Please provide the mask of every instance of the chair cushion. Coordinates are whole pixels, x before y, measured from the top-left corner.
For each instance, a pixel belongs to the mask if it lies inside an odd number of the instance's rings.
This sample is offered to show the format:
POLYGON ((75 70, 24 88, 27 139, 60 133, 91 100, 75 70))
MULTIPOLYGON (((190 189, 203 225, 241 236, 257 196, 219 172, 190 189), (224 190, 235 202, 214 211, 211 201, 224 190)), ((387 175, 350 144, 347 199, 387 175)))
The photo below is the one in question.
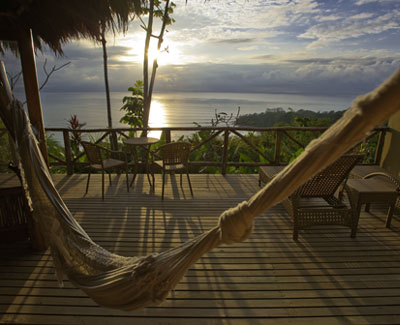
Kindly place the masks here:
POLYGON ((123 161, 111 158, 110 158, 103 160, 103 164, 105 169, 116 167, 122 166, 126 164, 125 161, 123 161))
MULTIPOLYGON (((185 165, 183 164, 167 164, 169 165, 165 165, 165 170, 168 171, 175 171, 185 169, 185 165)), ((161 160, 156 160, 158 161, 154 161, 154 163, 162 168, 163 168, 163 161, 161 160)))

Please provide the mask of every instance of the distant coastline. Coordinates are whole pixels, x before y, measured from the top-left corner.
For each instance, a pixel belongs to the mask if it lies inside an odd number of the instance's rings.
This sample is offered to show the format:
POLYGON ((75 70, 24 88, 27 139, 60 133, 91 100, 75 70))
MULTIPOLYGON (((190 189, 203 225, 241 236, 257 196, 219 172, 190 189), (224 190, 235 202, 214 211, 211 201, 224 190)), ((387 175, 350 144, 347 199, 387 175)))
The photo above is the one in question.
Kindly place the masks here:
MULTIPOLYGON (((307 119, 315 123, 317 119, 319 125, 327 126, 335 122, 343 115, 344 111, 338 111, 318 112, 302 109, 298 110, 278 108, 266 109, 265 112, 242 115, 237 120, 237 125, 240 126, 269 127, 280 125, 293 125, 296 119, 301 118, 303 124, 307 124, 307 119)), ((301 125, 304 126, 316 126, 314 125, 301 125)))

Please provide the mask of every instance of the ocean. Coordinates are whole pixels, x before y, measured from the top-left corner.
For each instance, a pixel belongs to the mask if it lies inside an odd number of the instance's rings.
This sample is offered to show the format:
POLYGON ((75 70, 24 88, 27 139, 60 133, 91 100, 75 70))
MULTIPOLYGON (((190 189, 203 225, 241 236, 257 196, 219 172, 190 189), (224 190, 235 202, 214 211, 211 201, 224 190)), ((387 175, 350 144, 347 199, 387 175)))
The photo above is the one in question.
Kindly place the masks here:
MULTIPOLYGON (((204 126, 210 125, 216 111, 236 115, 239 106, 241 115, 264 112, 268 108, 280 108, 305 109, 316 111, 344 110, 350 106, 353 98, 339 97, 309 96, 286 94, 225 93, 155 93, 153 97, 151 110, 150 123, 152 127, 171 127, 194 126, 194 122, 204 126)), ((80 92, 68 93, 42 92, 41 96, 44 122, 46 127, 67 127, 67 122, 71 115, 77 115, 79 121, 86 123, 86 128, 101 128, 107 126, 107 118, 105 92, 80 92)), ((111 99, 113 127, 127 127, 119 122, 123 112, 119 109, 123 105, 122 100, 124 96, 129 96, 130 92, 111 92, 111 99)))
MULTIPOLYGON (((236 115, 240 106, 240 115, 263 112, 268 108, 274 108, 281 107, 285 109, 290 108, 295 110, 304 109, 319 111, 344 110, 350 106, 353 98, 345 97, 303 96, 305 95, 281 94, 233 93, 155 93, 153 97, 150 116, 150 127, 172 127, 195 126, 194 122, 204 126, 210 126, 216 112, 236 115)), ((81 123, 86 123, 85 128, 102 128, 107 127, 106 101, 104 92, 42 92, 41 96, 44 122, 46 128, 63 128, 68 127, 68 121, 72 115, 76 115, 81 123)), ((111 92, 111 100, 113 127, 129 127, 119 122, 123 114, 120 109, 123 97, 131 95, 127 92, 111 92)), ((62 134, 54 134, 54 138, 60 142, 62 134)))

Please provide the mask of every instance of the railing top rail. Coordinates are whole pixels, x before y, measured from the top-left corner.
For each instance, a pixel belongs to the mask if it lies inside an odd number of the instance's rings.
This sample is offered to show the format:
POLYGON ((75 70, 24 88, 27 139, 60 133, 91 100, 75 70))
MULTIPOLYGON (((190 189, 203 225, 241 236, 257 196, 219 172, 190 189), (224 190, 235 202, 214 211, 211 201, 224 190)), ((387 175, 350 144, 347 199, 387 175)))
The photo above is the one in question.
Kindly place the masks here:
MULTIPOLYGON (((85 128, 77 130, 73 130, 68 128, 46 128, 46 131, 57 132, 67 131, 72 132, 84 132, 88 133, 105 132, 109 132, 110 130, 127 132, 132 131, 164 131, 162 130, 171 131, 201 131, 214 130, 218 131, 223 130, 250 131, 316 131, 322 131, 327 129, 327 127, 303 127, 291 126, 269 127, 244 127, 239 126, 235 127, 227 126, 229 127, 161 127, 139 128, 85 128)), ((382 127, 376 127, 372 130, 377 131, 389 131, 391 128, 384 126, 382 127)))

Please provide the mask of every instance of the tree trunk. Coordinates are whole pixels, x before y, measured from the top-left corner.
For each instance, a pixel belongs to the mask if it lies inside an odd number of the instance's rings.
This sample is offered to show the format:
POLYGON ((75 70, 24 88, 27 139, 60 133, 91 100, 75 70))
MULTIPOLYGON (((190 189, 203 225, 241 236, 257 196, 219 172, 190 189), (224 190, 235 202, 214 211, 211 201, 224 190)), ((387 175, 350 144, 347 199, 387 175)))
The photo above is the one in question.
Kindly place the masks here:
MULTIPOLYGON (((108 128, 112 130, 112 115, 111 108, 110 93, 108 75, 108 59, 107 52, 105 35, 105 31, 106 27, 104 22, 102 20, 101 25, 101 40, 103 52, 103 60, 104 72, 105 88, 106 96, 107 114, 108 128)), ((116 150, 118 149, 117 140, 114 135, 116 134, 112 133, 111 132, 110 138, 111 149, 116 150)))
MULTIPOLYGON (((167 0, 165 5, 165 9, 164 11, 162 25, 158 39, 157 51, 159 52, 163 41, 163 37, 167 22, 168 11, 169 5, 169 0, 167 0)), ((149 110, 150 112, 150 107, 154 85, 155 81, 156 73, 158 66, 157 57, 156 57, 153 62, 152 72, 149 89, 148 93, 149 101, 149 110)))
MULTIPOLYGON (((148 128, 150 108, 151 97, 149 97, 149 71, 148 62, 149 58, 148 58, 150 43, 152 32, 153 26, 154 4, 154 0, 150 0, 148 25, 146 31, 146 35, 144 55, 143 70, 143 78, 144 86, 143 90, 144 94, 144 103, 143 126, 144 128, 148 128)), ((144 135, 147 135, 147 129, 144 133, 144 135)))
MULTIPOLYGON (((144 68, 144 114, 143 123, 145 128, 148 128, 149 120, 150 110, 156 74, 158 66, 157 58, 154 59, 152 69, 150 81, 149 82, 148 59, 148 50, 150 45, 150 41, 152 34, 153 19, 154 9, 154 0, 151 0, 150 7, 149 16, 149 20, 147 30, 145 47, 144 68)), ((157 51, 160 51, 163 40, 163 37, 167 23, 167 19, 169 6, 169 0, 166 0, 165 6, 160 33, 158 39, 157 51)))

